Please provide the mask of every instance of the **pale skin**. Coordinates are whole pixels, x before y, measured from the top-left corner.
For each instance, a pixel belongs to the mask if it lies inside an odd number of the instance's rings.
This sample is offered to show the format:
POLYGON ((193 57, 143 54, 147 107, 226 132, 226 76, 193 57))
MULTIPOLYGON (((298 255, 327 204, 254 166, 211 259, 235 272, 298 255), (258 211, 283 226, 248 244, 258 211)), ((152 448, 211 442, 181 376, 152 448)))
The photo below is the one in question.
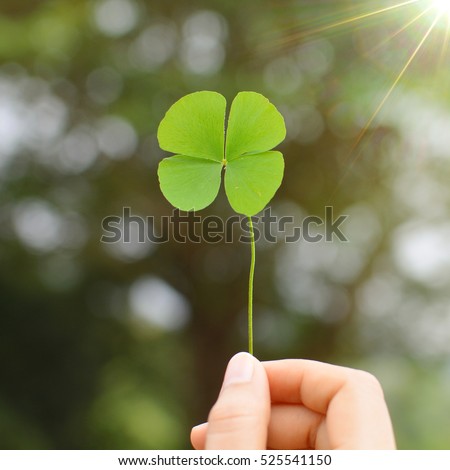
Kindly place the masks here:
POLYGON ((207 423, 194 427, 191 433, 191 442, 196 450, 230 449, 243 450, 287 449, 330 449, 377 449, 392 450, 396 448, 390 417, 379 382, 369 373, 353 369, 307 360, 286 360, 267 362, 260 362, 248 353, 239 353, 230 360, 219 396, 209 415, 207 423))

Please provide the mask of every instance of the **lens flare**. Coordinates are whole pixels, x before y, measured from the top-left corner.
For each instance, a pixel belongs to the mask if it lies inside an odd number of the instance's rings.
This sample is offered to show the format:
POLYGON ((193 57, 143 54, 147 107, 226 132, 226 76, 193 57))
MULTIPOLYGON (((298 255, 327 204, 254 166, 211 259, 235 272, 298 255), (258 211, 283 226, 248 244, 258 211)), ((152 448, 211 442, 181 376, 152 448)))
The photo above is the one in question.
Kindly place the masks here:
MULTIPOLYGON (((448 70, 450 59, 450 0, 383 0, 378 2, 362 1, 340 12, 330 8, 330 13, 315 17, 311 13, 313 0, 304 0, 305 15, 301 22, 286 27, 283 34, 266 46, 267 50, 274 49, 281 49, 287 52, 315 37, 325 35, 330 37, 334 34, 345 32, 355 33, 362 30, 364 37, 364 55, 373 60, 382 61, 386 58, 385 64, 391 65, 399 70, 393 72, 394 77, 390 86, 388 86, 380 101, 368 118, 366 125, 362 128, 344 161, 343 173, 330 200, 338 190, 349 171, 359 158, 364 148, 364 140, 371 135, 372 126, 402 80, 413 67, 429 75, 428 70, 439 72, 441 77, 448 70), (391 62, 396 52, 403 52, 404 58, 398 64, 391 62), (379 26, 385 32, 383 36, 369 33, 379 26), (368 8, 375 3, 376 7, 368 8)), ((297 3, 302 0, 292 0, 293 3, 297 3)))

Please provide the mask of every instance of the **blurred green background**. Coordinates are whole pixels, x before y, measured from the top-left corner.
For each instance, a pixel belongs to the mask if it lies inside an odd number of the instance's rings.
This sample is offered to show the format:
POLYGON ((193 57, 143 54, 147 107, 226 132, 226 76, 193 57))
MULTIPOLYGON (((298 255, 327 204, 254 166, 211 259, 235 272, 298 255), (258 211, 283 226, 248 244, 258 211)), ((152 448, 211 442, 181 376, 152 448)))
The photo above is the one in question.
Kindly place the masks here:
MULTIPOLYGON (((301 218, 308 214, 323 216, 326 204, 349 217, 342 227, 350 242, 286 244, 281 233, 276 244, 258 243, 255 288, 255 352, 260 359, 309 358, 370 370, 384 385, 400 448, 448 449, 450 440, 450 93, 447 15, 439 20, 376 118, 371 117, 434 21, 435 9, 414 20, 432 0, 368 16, 374 7, 388 8, 396 2, 295 0, 146 0, 1 0, 0 13, 0 447, 7 449, 189 449, 189 427, 205 420, 218 391, 229 356, 246 348, 246 298, 250 248, 246 244, 138 243, 135 232, 131 243, 100 244, 103 218, 129 207, 134 215, 161 217, 173 211, 160 193, 155 169, 165 154, 157 146, 156 127, 170 105, 186 93, 204 89, 220 91, 230 101, 241 89, 261 92, 277 105, 287 120, 288 136, 282 147, 287 169, 283 185, 272 202, 273 213, 301 218), (363 139, 358 138, 368 121, 372 121, 363 139), (346 20, 364 14, 361 21, 346 20)), ((232 216, 223 193, 202 215, 232 216)))

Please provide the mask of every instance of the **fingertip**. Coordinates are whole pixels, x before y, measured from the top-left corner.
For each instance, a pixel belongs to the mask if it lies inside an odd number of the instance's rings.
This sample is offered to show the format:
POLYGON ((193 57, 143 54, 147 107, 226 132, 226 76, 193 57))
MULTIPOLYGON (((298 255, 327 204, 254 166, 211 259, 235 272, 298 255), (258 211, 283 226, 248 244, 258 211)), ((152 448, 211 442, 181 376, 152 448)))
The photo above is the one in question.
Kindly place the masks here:
POLYGON ((205 444, 205 448, 209 450, 216 449, 265 449, 267 440, 267 430, 270 419, 270 397, 268 380, 265 370, 260 361, 250 354, 241 352, 233 356, 228 364, 221 390, 218 399, 209 413, 207 434, 205 444))
POLYGON ((241 352, 234 355, 230 360, 227 367, 224 378, 222 387, 224 388, 230 385, 237 384, 242 384, 249 383, 252 379, 255 366, 255 358, 250 354, 245 352, 241 352))
POLYGON ((191 431, 190 437, 191 443, 195 450, 204 450, 205 446, 207 429, 208 423, 203 423, 201 424, 193 427, 191 431))

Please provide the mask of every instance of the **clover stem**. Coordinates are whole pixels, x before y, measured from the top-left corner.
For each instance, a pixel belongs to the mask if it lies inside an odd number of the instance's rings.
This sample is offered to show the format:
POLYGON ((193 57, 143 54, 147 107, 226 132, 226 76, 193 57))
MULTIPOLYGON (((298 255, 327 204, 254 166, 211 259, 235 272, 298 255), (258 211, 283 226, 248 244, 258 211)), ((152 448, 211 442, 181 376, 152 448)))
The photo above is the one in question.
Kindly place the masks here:
POLYGON ((254 275, 256 256, 255 241, 253 225, 252 219, 253 218, 249 217, 249 225, 251 245, 251 261, 249 279, 248 302, 248 345, 249 353, 253 355, 253 291, 254 275))

